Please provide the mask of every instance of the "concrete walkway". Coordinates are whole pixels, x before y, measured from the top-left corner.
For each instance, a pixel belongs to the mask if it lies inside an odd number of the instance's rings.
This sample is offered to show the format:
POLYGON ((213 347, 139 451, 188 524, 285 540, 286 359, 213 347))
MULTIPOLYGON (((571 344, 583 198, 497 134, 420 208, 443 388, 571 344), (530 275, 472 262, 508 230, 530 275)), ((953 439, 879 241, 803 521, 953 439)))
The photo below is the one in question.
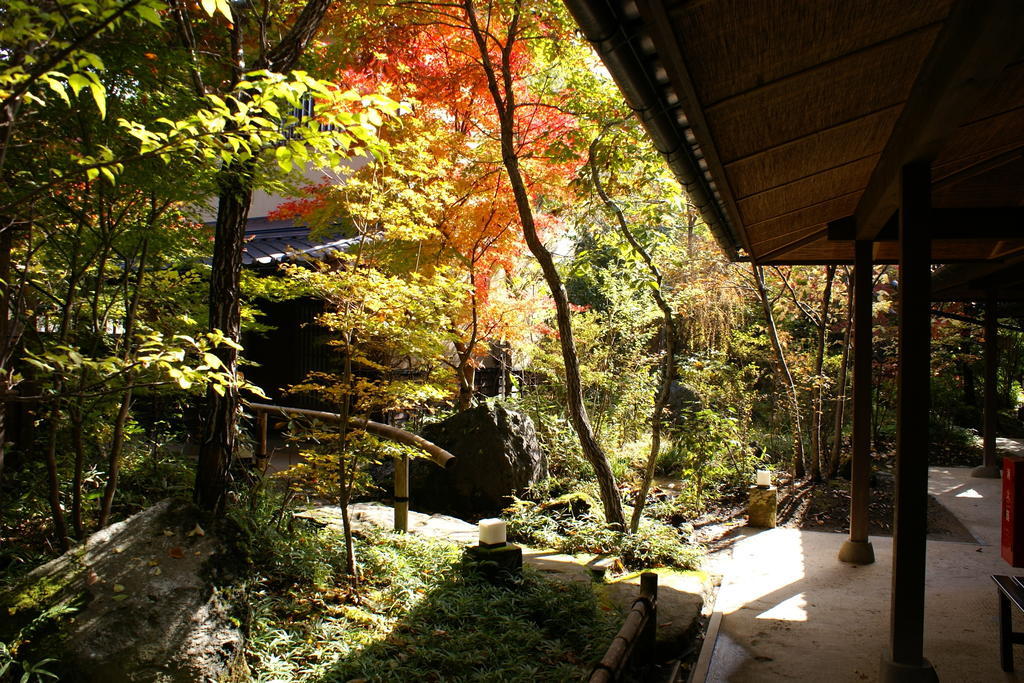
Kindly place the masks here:
MULTIPOLYGON (((761 532, 743 529, 725 556, 716 558, 723 581, 710 627, 718 626, 717 641, 710 632, 702 656, 705 672, 699 666, 694 680, 754 682, 779 681, 876 681, 880 656, 887 646, 892 553, 890 537, 872 537, 877 563, 867 566, 846 565, 835 559, 845 535, 780 528, 761 532)), ((999 667, 996 592, 989 575, 996 573, 1016 573, 999 556, 1000 479, 971 479, 969 468, 930 468, 929 492, 962 521, 978 542, 972 543, 928 541, 925 651, 942 681, 1017 681, 1016 674, 1004 674, 999 667)), ((1024 647, 1016 648, 1017 667, 1024 669, 1024 647)))

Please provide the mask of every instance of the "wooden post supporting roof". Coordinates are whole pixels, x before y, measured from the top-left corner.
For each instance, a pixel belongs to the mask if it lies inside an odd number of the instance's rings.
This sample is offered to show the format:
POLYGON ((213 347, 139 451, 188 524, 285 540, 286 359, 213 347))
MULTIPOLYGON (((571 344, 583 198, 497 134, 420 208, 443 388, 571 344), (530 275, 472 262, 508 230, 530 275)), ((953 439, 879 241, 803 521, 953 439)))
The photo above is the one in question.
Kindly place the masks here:
POLYGON ((973 477, 999 478, 1001 474, 996 458, 997 414, 998 350, 997 308, 995 291, 990 288, 986 299, 984 325, 984 392, 983 415, 983 464, 971 471, 973 477))
POLYGON ((923 655, 926 548, 930 389, 930 242, 927 219, 930 209, 930 163, 919 162, 905 166, 900 173, 899 309, 898 376, 897 381, 896 478, 890 635, 890 649, 881 662, 881 681, 938 681, 932 666, 923 655))
POLYGON ((851 476, 850 536, 840 549, 839 557, 841 561, 857 564, 869 564, 875 562, 873 547, 868 538, 868 518, 871 440, 872 324, 873 279, 872 242, 868 240, 858 240, 855 245, 854 288, 854 357, 853 380, 853 422, 851 476))

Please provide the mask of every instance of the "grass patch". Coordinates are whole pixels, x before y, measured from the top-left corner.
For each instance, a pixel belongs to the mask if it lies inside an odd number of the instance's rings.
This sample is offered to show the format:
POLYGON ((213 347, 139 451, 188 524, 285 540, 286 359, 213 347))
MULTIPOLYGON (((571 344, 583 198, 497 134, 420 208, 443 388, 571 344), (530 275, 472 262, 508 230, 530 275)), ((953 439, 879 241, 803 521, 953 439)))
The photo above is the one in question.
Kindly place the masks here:
POLYGON ((290 561, 286 573, 293 582, 289 587, 282 586, 282 577, 269 570, 252 588, 248 660, 255 681, 346 681, 357 679, 380 681, 497 681, 575 680, 585 676, 611 640, 620 623, 616 615, 599 607, 590 585, 558 582, 527 569, 520 584, 506 588, 493 586, 477 577, 462 561, 461 548, 445 542, 378 531, 357 540, 363 580, 357 593, 341 580, 338 572, 343 566, 340 537, 328 530, 296 530, 295 535, 318 541, 323 566, 299 580, 290 561))

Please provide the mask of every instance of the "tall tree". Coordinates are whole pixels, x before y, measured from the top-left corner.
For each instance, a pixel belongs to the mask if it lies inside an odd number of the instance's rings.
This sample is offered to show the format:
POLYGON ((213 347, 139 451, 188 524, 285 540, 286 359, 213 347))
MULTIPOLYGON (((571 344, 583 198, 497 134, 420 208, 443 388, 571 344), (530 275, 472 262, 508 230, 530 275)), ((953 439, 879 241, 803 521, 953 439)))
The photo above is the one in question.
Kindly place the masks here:
MULTIPOLYGON (((268 0, 259 3, 230 5, 231 21, 214 30, 197 31, 189 7, 181 0, 172 0, 172 10, 178 31, 178 40, 192 60, 192 80, 197 98, 208 98, 216 93, 245 110, 252 105, 252 74, 287 74, 293 71, 311 44, 331 4, 331 0, 308 0, 297 7, 268 0), (279 36, 275 43, 270 36, 279 36)), ((240 330, 240 270, 247 215, 254 187, 266 161, 257 150, 241 155, 227 155, 215 181, 218 193, 209 301, 209 323, 211 330, 219 330, 234 343, 225 344, 216 354, 229 373, 236 373, 240 330)), ((240 399, 236 388, 222 392, 212 385, 208 391, 200 445, 194 499, 200 506, 216 511, 222 511, 235 442, 240 399)), ((321 131, 315 120, 291 132, 299 131, 301 140, 270 139, 277 160, 286 171, 292 168, 293 159, 313 161, 304 146, 321 131)), ((329 136, 336 142, 333 157, 352 154, 358 127, 342 127, 329 136)), ((265 102, 263 116, 278 119, 283 130, 284 123, 265 102)), ((322 99, 332 91, 325 88, 316 94, 322 99)), ((380 123, 379 115, 362 123, 380 123)), ((224 131, 235 132, 230 121, 224 131)))
POLYGON ((791 371, 779 334, 771 298, 768 292, 762 266, 752 265, 752 273, 759 302, 762 308, 769 337, 774 351, 775 359, 774 365, 777 378, 786 391, 786 403, 790 417, 794 450, 792 470, 795 478, 805 477, 804 448, 798 390, 791 371))
POLYGON ((469 31, 476 48, 495 114, 503 164, 507 173, 526 243, 540 266, 554 303, 564 366, 568 411, 584 455, 593 468, 598 482, 607 523, 624 529, 625 522, 620 495, 607 457, 594 435, 583 399, 579 365, 574 341, 569 300, 551 253, 541 240, 531 197, 523 170, 523 160, 527 153, 526 143, 530 134, 530 117, 549 104, 529 100, 527 84, 519 67, 529 41, 540 39, 544 20, 557 20, 537 2, 525 8, 523 0, 507 3, 489 2, 481 14, 472 0, 461 0, 458 19, 469 31))
MULTIPOLYGON (((614 223, 624 239, 642 263, 648 288, 661 314, 661 326, 659 338, 661 346, 660 377, 655 394, 651 417, 651 442, 640 485, 635 496, 629 530, 634 533, 638 530, 661 448, 664 413, 667 409, 676 375, 676 357, 678 338, 674 307, 669 301, 665 280, 650 248, 641 242, 635 228, 631 226, 625 211, 610 195, 601 177, 602 165, 599 156, 604 136, 621 121, 608 124, 590 145, 588 163, 591 181, 604 207, 614 218, 614 223)), ((672 189, 658 182, 658 177, 639 162, 644 159, 643 148, 627 142, 625 134, 614 137, 615 149, 632 159, 633 164, 615 175, 627 175, 633 185, 632 191, 643 199, 641 186, 661 195, 656 205, 665 211, 641 213, 642 218, 648 222, 647 231, 663 229, 661 223, 679 218, 672 215, 672 189)), ((664 168, 657 158, 657 168, 664 168)))

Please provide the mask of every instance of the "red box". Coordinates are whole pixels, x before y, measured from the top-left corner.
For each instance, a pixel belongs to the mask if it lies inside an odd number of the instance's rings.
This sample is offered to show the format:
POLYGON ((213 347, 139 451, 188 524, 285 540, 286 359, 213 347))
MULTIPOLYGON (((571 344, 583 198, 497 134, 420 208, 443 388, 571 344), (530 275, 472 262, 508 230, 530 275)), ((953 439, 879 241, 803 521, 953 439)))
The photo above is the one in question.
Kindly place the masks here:
POLYGON ((1002 462, 1002 506, 1001 529, 1001 554, 1004 560, 1014 567, 1024 567, 1024 457, 1012 456, 1004 456, 1002 462))

